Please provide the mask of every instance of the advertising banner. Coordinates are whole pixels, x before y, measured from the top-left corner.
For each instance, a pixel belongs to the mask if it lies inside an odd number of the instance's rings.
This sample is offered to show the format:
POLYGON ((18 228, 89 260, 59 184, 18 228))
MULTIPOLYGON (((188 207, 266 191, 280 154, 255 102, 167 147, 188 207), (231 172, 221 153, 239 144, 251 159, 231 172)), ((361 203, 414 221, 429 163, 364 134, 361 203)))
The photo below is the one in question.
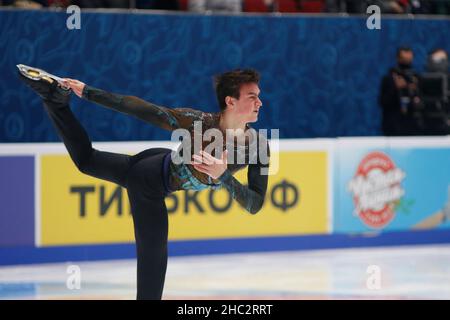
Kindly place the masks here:
POLYGON ((377 147, 348 147, 340 146, 337 156, 338 160, 335 166, 335 189, 334 232, 345 233, 379 231, 404 231, 421 229, 450 228, 449 218, 450 184, 450 148, 391 147, 385 145, 377 147))
MULTIPOLYGON (((323 151, 289 151, 280 153, 278 174, 269 177, 269 183, 264 206, 256 215, 251 215, 229 196, 226 190, 179 191, 167 196, 166 201, 169 214, 169 239, 177 240, 250 237, 327 233, 328 197, 327 174, 328 162, 327 153, 323 151)), ((132 219, 126 190, 115 185, 80 173, 67 155, 41 155, 41 246, 48 246, 130 242, 134 241, 132 219)), ((246 169, 236 175, 237 179, 243 183, 247 183, 246 169)))
POLYGON ((34 227, 35 178, 34 165, 34 156, 0 156, 0 246, 30 245, 34 245, 35 238, 34 227))

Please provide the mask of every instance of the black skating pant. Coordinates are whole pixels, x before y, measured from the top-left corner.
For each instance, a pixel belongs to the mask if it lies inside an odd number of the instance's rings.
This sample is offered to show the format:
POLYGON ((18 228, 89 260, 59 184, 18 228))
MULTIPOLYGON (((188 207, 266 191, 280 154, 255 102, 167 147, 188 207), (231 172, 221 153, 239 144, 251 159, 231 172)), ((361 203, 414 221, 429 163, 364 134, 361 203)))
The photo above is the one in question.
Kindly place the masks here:
POLYGON ((94 177, 115 183, 126 188, 130 203, 133 218, 137 255, 137 299, 161 299, 164 284, 167 262, 168 215, 164 199, 167 194, 163 180, 163 158, 171 149, 155 148, 146 150, 136 155, 132 156, 101 151, 92 148, 91 142, 85 130, 73 114, 68 104, 60 104, 53 102, 45 101, 44 106, 59 136, 64 143, 74 163, 81 172, 94 177))

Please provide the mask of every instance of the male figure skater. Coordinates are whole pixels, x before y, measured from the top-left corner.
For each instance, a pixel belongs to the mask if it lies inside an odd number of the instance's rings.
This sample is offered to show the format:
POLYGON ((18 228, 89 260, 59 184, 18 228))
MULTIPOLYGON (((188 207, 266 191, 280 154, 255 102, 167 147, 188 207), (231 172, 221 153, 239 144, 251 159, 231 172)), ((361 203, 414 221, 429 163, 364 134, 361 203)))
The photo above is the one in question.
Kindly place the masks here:
POLYGON ((250 213, 255 214, 261 209, 266 194, 268 161, 262 161, 258 154, 262 146, 268 148, 267 142, 262 136, 245 134, 251 129, 248 124, 257 121, 259 109, 263 106, 259 96, 259 74, 253 70, 238 70, 230 71, 216 77, 216 92, 221 112, 209 113, 187 108, 166 108, 132 96, 125 96, 104 91, 87 85, 77 80, 56 77, 49 74, 41 75, 26 68, 19 73, 20 78, 42 98, 45 109, 77 168, 85 174, 115 183, 126 188, 130 203, 133 219, 137 253, 137 299, 161 299, 163 291, 167 262, 168 216, 164 199, 169 193, 179 190, 201 190, 207 188, 226 188, 237 202, 250 213), (132 156, 101 151, 92 148, 91 142, 85 130, 73 114, 69 106, 70 95, 72 91, 80 97, 104 106, 136 117, 149 123, 168 130, 185 129, 189 131, 192 137, 214 127, 224 133, 223 154, 214 155, 203 151, 207 141, 202 142, 202 150, 192 156, 193 162, 186 161, 179 163, 173 162, 171 149, 153 148, 132 156), (233 177, 234 173, 248 165, 248 186, 243 185, 233 177), (225 139, 227 129, 236 129, 233 143, 227 143, 225 139), (244 156, 244 163, 229 163, 230 153, 233 153, 234 159, 244 156), (199 120, 202 124, 200 133, 194 131, 199 120))

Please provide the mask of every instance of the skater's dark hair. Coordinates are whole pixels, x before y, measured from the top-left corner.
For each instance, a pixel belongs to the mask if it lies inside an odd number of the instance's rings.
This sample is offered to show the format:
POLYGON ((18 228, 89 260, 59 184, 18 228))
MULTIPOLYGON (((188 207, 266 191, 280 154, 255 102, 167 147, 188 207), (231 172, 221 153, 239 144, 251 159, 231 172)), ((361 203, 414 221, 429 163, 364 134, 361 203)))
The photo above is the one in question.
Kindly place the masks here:
POLYGON ((256 71, 252 69, 237 69, 232 71, 226 72, 215 77, 215 85, 216 95, 218 100, 219 106, 222 111, 226 109, 226 105, 225 98, 228 96, 238 99, 240 98, 240 89, 243 84, 254 83, 258 84, 260 80, 260 74, 256 71))

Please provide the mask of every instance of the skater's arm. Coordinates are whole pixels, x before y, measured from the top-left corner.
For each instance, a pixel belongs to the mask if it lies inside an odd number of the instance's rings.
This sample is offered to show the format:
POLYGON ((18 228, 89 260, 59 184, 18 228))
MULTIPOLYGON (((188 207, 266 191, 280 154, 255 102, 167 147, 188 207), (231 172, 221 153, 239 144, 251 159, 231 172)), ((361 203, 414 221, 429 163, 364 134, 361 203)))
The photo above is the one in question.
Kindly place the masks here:
POLYGON ((80 81, 69 79, 68 84, 78 96, 111 109, 127 114, 167 130, 174 130, 181 127, 183 128, 187 127, 195 120, 196 110, 190 109, 172 109, 157 105, 134 96, 123 95, 112 93, 86 85, 80 81))
POLYGON ((229 170, 226 170, 223 175, 219 177, 219 179, 223 185, 230 193, 233 199, 234 199, 249 212, 255 214, 263 207, 268 181, 268 175, 261 172, 262 166, 251 164, 248 168, 248 186, 243 185, 235 178, 231 174, 229 170))
POLYGON ((167 130, 173 130, 180 127, 179 118, 176 111, 146 101, 134 96, 128 96, 106 92, 106 91, 86 85, 81 96, 85 99, 115 110, 132 116, 167 130))
POLYGON ((218 179, 236 201, 250 213, 255 214, 262 208, 264 202, 268 181, 268 170, 269 164, 263 164, 260 162, 256 164, 250 164, 248 167, 248 172, 247 176, 248 180, 248 186, 242 185, 237 179, 233 177, 231 173, 227 168, 227 155, 225 151, 221 159, 217 159, 203 151, 200 152, 201 157, 194 155, 193 157, 195 162, 193 164, 194 168, 199 171, 207 174, 214 179, 218 179))

